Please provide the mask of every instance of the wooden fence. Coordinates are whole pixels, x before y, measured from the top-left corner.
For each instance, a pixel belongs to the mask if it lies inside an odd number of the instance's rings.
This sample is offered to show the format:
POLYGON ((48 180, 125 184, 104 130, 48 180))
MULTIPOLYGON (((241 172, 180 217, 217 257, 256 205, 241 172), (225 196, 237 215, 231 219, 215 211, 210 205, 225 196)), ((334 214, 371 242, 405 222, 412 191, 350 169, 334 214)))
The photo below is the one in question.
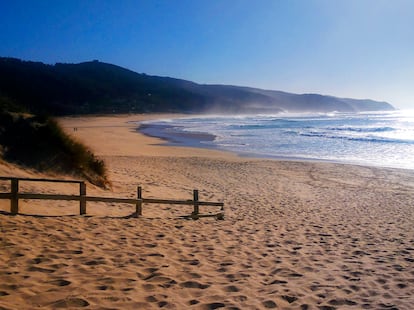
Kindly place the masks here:
POLYGON ((7 180, 11 181, 11 191, 8 193, 0 193, 0 199, 10 199, 10 210, 11 214, 19 214, 19 199, 52 200, 56 200, 79 201, 79 211, 80 215, 86 214, 86 205, 87 201, 95 202, 118 203, 125 203, 135 205, 136 210, 134 214, 136 218, 142 215, 142 207, 144 203, 151 204, 189 205, 193 205, 195 210, 189 215, 184 217, 195 219, 202 217, 215 217, 218 219, 224 219, 224 203, 220 202, 213 202, 199 201, 198 190, 193 190, 193 200, 170 200, 164 199, 142 198, 142 187, 137 187, 137 199, 129 198, 99 197, 86 195, 86 183, 82 181, 72 180, 38 179, 28 178, 0 177, 0 180, 7 180), (72 183, 79 184, 79 195, 44 194, 26 193, 19 193, 19 181, 40 182, 63 183, 72 183), (215 214, 200 214, 199 209, 200 206, 214 206, 221 207, 220 212, 215 214))

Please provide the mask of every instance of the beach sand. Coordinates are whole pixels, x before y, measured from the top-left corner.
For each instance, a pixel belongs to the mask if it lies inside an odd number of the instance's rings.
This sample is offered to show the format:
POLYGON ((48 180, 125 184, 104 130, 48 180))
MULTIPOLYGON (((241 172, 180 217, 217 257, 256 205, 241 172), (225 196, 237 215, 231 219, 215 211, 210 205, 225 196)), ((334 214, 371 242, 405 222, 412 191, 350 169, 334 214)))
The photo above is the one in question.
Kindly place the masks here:
MULTIPOLYGON (((163 146, 160 140, 139 134, 131 121, 169 116, 131 116, 62 118, 60 122, 70 134, 89 145, 107 163, 112 190, 103 190, 88 184, 88 194, 132 198, 136 197, 136 186, 142 186, 144 198, 192 199, 192 189, 200 189, 200 200, 225 201, 225 219, 204 218, 196 221, 182 219, 178 216, 191 213, 191 207, 143 204, 143 217, 133 219, 134 205, 88 203, 87 216, 76 215, 79 208, 76 203, 61 202, 29 201, 20 203, 23 215, 9 216, 9 200, 0 202, 0 309, 56 309, 61 308, 112 309, 348 309, 414 309, 414 171, 387 169, 336 164, 240 158, 233 154, 213 150, 163 146)), ((78 191, 75 185, 36 183, 21 184, 24 191, 59 192, 69 193, 78 191)), ((2 163, 0 167, 0 174, 35 178, 40 174, 2 163)), ((8 182, 0 182, 0 191, 9 191, 8 182)), ((200 212, 217 211, 214 207, 201 207, 200 212)))

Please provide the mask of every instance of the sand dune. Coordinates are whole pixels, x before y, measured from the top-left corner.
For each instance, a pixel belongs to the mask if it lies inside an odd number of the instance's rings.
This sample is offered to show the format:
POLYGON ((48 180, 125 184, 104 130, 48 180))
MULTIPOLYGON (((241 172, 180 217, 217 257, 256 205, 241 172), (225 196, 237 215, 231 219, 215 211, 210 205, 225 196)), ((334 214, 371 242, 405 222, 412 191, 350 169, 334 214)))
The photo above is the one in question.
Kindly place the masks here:
MULTIPOLYGON (((197 221, 180 219, 179 215, 190 214, 191 207, 159 205, 144 205, 142 218, 130 218, 134 206, 118 204, 90 204, 87 217, 76 215, 77 205, 72 203, 27 201, 22 206, 23 215, 9 216, 7 201, 1 201, 0 228, 0 309, 57 309, 61 308, 110 309, 346 309, 411 309, 414 302, 414 172, 409 171, 324 163, 248 159, 217 151, 161 146, 159 140, 142 136, 135 132, 135 125, 126 121, 143 119, 143 115, 115 117, 69 118, 60 120, 68 131, 91 146, 107 163, 113 187, 109 192, 87 185, 90 193, 110 196, 135 197, 136 187, 142 185, 144 197, 191 199, 192 189, 199 188, 201 200, 225 201, 225 221, 206 218, 197 221)), ((74 191, 68 185, 50 186, 46 184, 23 184, 27 191, 74 191)), ((19 170, 12 166, 0 165, 0 175, 34 176, 34 172, 19 170)), ((8 184, 3 182, 0 189, 6 192, 8 184)), ((200 207, 206 213, 209 207, 200 207)))

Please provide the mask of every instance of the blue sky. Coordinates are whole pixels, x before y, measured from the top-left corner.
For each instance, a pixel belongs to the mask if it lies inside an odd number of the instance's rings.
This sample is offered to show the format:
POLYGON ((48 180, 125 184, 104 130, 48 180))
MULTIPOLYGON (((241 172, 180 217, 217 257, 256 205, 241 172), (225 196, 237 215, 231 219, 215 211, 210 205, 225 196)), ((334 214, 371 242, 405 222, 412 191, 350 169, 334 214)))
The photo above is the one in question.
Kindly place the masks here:
POLYGON ((181 78, 201 83, 211 83, 249 86, 300 93, 319 93, 343 97, 368 98, 387 101, 400 108, 414 108, 414 0, 184 0, 110 1, 101 0, 77 1, 38 1, 0 0, 0 55, 48 63, 65 62, 75 63, 94 59, 119 65, 141 73, 181 78))

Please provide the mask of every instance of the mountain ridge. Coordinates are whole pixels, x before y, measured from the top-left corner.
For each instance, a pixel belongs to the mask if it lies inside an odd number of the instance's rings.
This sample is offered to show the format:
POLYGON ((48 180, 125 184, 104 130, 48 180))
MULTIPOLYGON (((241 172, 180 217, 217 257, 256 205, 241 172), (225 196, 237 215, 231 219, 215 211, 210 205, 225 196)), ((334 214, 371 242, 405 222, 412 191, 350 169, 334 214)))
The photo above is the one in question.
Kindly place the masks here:
POLYGON ((390 103, 365 99, 355 99, 316 94, 297 94, 274 90, 268 90, 243 86, 212 84, 199 84, 191 81, 169 77, 164 77, 140 73, 115 65, 94 60, 75 64, 58 63, 50 65, 39 62, 25 61, 15 58, 0 57, 0 95, 23 107, 30 112, 57 115, 105 113, 139 113, 162 112, 197 113, 267 113, 290 112, 353 112, 387 110, 395 110, 390 103))

